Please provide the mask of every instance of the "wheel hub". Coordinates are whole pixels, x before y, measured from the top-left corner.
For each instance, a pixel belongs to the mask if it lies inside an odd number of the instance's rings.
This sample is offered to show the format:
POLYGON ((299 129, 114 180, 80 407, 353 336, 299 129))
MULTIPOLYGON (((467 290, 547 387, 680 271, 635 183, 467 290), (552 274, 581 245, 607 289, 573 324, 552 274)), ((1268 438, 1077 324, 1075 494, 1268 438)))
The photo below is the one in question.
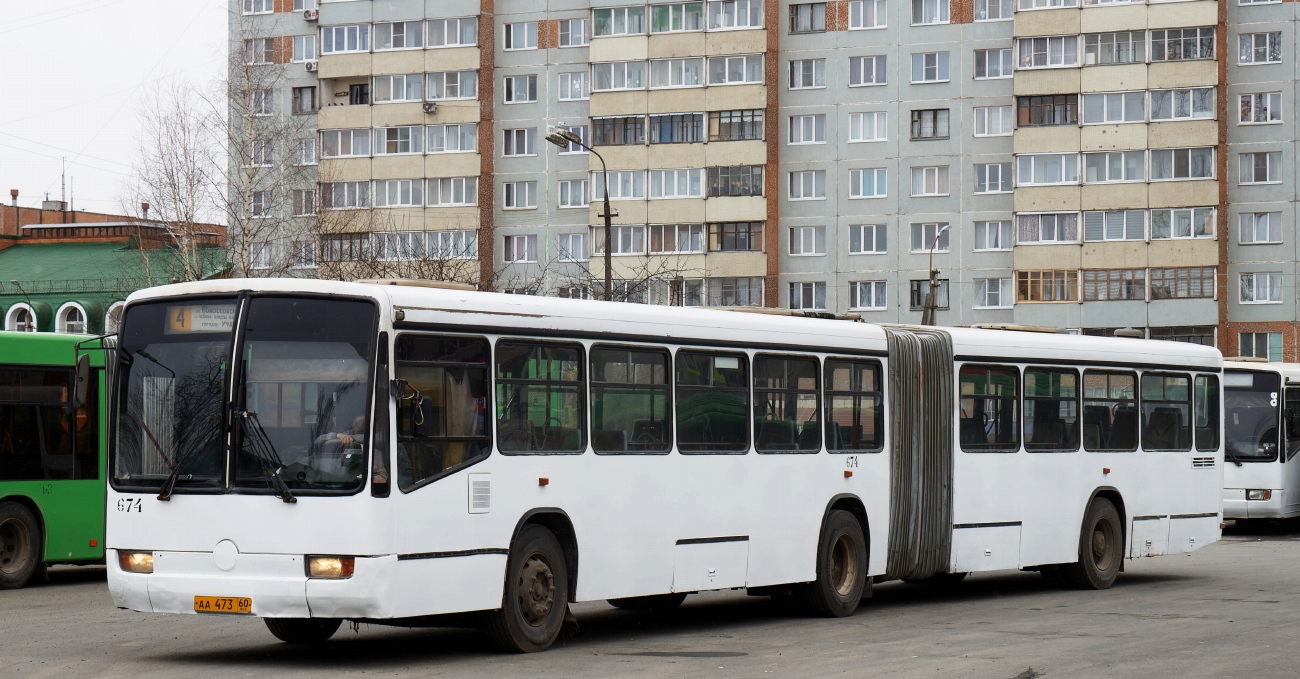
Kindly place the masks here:
POLYGON ((1094 563, 1099 570, 1106 570, 1110 568, 1113 555, 1113 541, 1111 536, 1110 525, 1103 520, 1095 526, 1092 535, 1092 554, 1094 563))
POLYGON ((27 561, 30 548, 30 536, 26 527, 16 519, 8 519, 0 523, 0 572, 14 573, 23 568, 27 561))
POLYGON ((837 594, 843 597, 850 595, 857 577, 859 566, 851 537, 841 534, 837 539, 831 551, 830 578, 831 583, 837 594))
POLYGON ((548 563, 540 555, 534 555, 525 562, 520 572, 519 595, 520 608, 527 623, 533 626, 539 626, 544 623, 553 608, 555 597, 555 586, 554 575, 548 563))

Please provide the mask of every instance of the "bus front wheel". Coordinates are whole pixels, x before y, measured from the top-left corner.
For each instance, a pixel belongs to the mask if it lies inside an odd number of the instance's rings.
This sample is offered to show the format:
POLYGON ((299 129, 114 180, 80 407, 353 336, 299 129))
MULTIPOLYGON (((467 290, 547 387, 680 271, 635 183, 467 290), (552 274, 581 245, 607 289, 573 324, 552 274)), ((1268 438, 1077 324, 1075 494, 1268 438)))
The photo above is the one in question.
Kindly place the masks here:
POLYGON ((1123 555, 1122 529, 1118 511, 1109 499, 1098 497, 1093 500, 1085 516, 1080 537, 1079 562, 1062 566, 1061 574, 1068 585, 1081 589, 1109 589, 1116 580, 1123 555))
POLYGON ((835 510, 830 513, 820 539, 817 557, 817 580, 797 587, 796 594, 803 609, 814 615, 824 617, 844 617, 856 612, 866 583, 867 563, 866 543, 862 527, 854 515, 844 510, 835 510))
POLYGON ((0 589, 17 589, 27 584, 41 563, 43 541, 40 526, 30 511, 24 506, 15 502, 0 503, 0 589))
POLYGON ((562 547, 553 533, 543 526, 531 524, 524 527, 511 547, 507 563, 502 608, 485 614, 484 628, 492 644, 500 650, 512 652, 536 652, 548 649, 559 635, 565 618, 569 590, 568 573, 562 547))
POLYGON ((341 626, 342 620, 335 619, 263 618, 269 631, 278 639, 289 644, 304 645, 319 644, 328 640, 341 626))

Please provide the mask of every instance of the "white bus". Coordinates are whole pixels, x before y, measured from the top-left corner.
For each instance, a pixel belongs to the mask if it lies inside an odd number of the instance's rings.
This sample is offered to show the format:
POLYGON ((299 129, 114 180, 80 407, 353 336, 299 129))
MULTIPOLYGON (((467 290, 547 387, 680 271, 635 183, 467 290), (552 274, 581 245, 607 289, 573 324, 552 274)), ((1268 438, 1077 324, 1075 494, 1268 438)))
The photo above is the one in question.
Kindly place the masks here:
POLYGON ((1300 364, 1229 360, 1225 363, 1224 378, 1225 436, 1224 498, 1223 509, 1225 518, 1234 519, 1240 524, 1257 519, 1282 519, 1300 516, 1300 460, 1293 459, 1300 450, 1300 364))
POLYGON ((495 645, 520 652, 546 649, 557 636, 570 602, 608 600, 620 607, 672 607, 696 591, 745 588, 818 615, 848 616, 876 582, 1019 568, 1083 588, 1109 588, 1126 558, 1191 551, 1219 539, 1222 485, 1218 351, 1186 344, 991 330, 887 327, 842 320, 495 294, 415 286, 271 279, 214 281, 153 288, 130 296, 123 316, 112 435, 107 536, 110 590, 117 606, 147 612, 244 614, 263 617, 277 638, 298 644, 325 640, 346 620, 406 625, 430 624, 440 614, 476 612, 495 645))

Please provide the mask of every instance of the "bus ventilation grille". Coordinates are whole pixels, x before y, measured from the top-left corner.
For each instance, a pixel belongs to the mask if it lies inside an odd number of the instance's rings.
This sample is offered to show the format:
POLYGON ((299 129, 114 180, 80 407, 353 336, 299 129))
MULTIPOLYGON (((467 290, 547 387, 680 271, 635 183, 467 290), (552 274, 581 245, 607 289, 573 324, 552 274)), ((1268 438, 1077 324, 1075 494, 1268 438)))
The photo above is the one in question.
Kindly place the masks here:
POLYGON ((1216 467, 1216 461, 1214 457, 1192 457, 1192 468, 1212 468, 1216 467))
POLYGON ((490 484, 490 474, 482 473, 469 474, 469 513, 488 513, 490 509, 490 499, 491 495, 490 484))

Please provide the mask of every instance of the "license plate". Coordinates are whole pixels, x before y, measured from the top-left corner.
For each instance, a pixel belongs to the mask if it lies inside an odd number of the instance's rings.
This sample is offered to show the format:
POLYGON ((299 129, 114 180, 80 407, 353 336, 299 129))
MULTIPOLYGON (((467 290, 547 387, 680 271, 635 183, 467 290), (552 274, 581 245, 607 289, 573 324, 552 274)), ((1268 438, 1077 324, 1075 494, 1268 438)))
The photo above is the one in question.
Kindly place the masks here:
POLYGON ((251 614, 252 598, 234 597, 194 596, 194 611, 200 613, 251 614))

